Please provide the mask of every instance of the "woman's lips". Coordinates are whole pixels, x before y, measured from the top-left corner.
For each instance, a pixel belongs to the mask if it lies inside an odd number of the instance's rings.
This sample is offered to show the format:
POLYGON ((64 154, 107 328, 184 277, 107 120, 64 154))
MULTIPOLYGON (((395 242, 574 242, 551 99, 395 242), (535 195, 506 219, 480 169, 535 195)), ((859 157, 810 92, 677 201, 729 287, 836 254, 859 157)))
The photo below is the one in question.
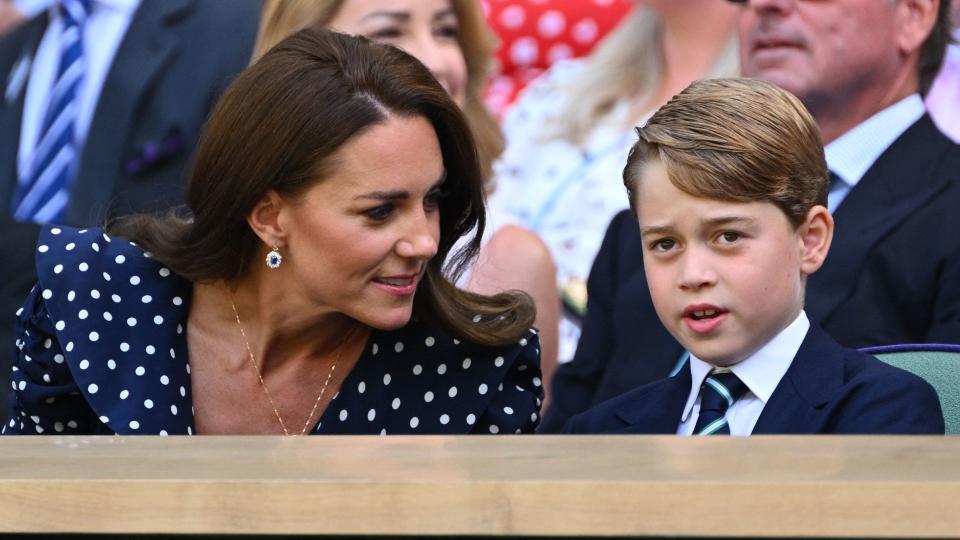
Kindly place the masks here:
POLYGON ((411 274, 413 275, 393 276, 379 277, 373 279, 373 283, 380 288, 385 291, 398 296, 407 296, 415 294, 419 280, 419 274, 411 274))

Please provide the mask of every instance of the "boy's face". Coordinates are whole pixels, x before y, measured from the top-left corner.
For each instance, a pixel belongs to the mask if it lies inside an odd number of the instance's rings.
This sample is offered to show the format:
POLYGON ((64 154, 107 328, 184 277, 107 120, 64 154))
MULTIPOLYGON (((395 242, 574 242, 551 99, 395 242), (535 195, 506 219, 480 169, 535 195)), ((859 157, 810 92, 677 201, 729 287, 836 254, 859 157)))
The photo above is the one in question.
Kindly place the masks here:
POLYGON ((671 183, 661 162, 654 159, 645 165, 636 193, 646 276, 658 316, 674 337, 688 350, 699 358, 714 365, 726 366, 738 363, 755 352, 795 319, 803 307, 804 276, 818 269, 826 255, 832 234, 832 219, 823 207, 815 207, 804 224, 795 230, 779 207, 767 202, 738 203, 695 197, 681 191, 671 183))

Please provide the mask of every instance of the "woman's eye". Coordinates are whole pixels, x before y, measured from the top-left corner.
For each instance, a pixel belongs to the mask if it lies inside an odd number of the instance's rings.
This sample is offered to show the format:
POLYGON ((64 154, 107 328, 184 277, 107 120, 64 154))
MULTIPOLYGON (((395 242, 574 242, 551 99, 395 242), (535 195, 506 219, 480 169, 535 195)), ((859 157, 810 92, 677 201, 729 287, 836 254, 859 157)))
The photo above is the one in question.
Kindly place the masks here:
POLYGON ((440 205, 440 201, 444 198, 446 194, 441 190, 438 189, 431 192, 426 196, 424 200, 424 204, 425 208, 432 210, 438 209, 440 205))
POLYGON ((402 32, 399 28, 393 27, 388 27, 373 31, 367 34, 367 37, 375 41, 385 41, 397 39, 402 36, 402 32))
POLYGON ((363 214, 368 218, 375 221, 383 221, 390 217, 394 209, 394 205, 390 204, 384 204, 364 211, 363 214))
POLYGON ((452 23, 439 26, 435 28, 434 32, 437 37, 448 39, 458 39, 460 32, 459 25, 452 23))

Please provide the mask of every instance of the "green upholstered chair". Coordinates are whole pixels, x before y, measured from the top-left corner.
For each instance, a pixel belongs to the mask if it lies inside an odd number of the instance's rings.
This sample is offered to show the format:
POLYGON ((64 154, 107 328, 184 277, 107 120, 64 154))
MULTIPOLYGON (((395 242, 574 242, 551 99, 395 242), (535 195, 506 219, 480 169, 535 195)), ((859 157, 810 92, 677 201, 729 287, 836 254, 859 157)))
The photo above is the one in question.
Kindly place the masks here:
POLYGON ((937 392, 942 407, 947 435, 960 434, 960 345, 951 345, 919 344, 915 345, 895 345, 860 349, 875 356, 886 363, 916 374, 931 384, 937 392))

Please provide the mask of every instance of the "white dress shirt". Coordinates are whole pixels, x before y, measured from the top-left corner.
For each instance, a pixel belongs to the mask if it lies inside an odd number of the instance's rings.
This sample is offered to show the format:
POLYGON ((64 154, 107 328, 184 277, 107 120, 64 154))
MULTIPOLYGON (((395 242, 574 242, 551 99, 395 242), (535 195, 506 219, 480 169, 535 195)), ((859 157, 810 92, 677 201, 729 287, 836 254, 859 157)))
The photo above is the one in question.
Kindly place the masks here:
POLYGON ((28 19, 32 18, 48 8, 56 0, 13 0, 13 4, 21 14, 28 19))
MULTIPOLYGON (((83 40, 84 57, 86 64, 84 79, 79 89, 79 109, 75 127, 75 144, 78 149, 82 148, 92 120, 100 92, 113 60, 141 0, 93 0, 91 12, 85 24, 83 40)), ((56 78, 60 55, 60 41, 64 23, 55 2, 49 9, 50 21, 34 56, 28 81, 21 123, 20 142, 18 152, 18 172, 21 179, 26 174, 40 135, 41 123, 48 107, 49 95, 56 78)))
MULTIPOLYGON (((808 331, 810 324, 805 312, 801 311, 795 320, 755 353, 726 370, 733 372, 747 387, 748 391, 730 406, 725 415, 732 435, 750 435, 764 407, 793 361, 808 331)), ((701 386, 707 375, 717 367, 703 361, 691 354, 689 359, 691 374, 691 389, 676 433, 680 435, 691 435, 696 425, 700 409, 700 394, 701 386)))
POLYGON ((924 115, 925 111, 924 103, 919 94, 913 94, 875 114, 826 146, 825 151, 826 162, 830 170, 843 181, 831 189, 828 199, 828 210, 833 213, 849 192, 862 178, 879 157, 912 125, 924 115))

